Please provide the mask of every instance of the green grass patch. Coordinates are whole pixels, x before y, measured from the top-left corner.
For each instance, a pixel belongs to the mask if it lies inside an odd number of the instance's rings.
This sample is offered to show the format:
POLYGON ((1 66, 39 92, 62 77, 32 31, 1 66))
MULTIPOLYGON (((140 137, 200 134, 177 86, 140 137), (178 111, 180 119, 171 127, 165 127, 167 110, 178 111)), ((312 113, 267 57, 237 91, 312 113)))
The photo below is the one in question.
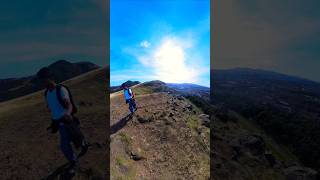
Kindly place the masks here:
POLYGON ((202 179, 209 179, 210 175, 210 160, 209 156, 201 156, 201 158, 199 160, 199 169, 200 167, 199 172, 200 172, 199 175, 200 173, 203 177, 200 179, 204 178, 202 179))
POLYGON ((141 95, 154 93, 154 92, 151 88, 143 87, 136 87, 138 88, 134 88, 133 91, 135 95, 141 95))
POLYGON ((132 140, 130 136, 129 138, 129 135, 125 134, 127 133, 121 132, 119 134, 121 141, 127 145, 131 145, 132 144, 132 140))
POLYGON ((210 152, 210 146, 209 148, 205 142, 204 142, 200 136, 196 136, 195 138, 197 143, 202 147, 203 151, 204 151, 209 154, 210 152))
POLYGON ((231 113, 238 118, 240 126, 244 129, 245 129, 249 132, 257 134, 261 136, 262 136, 265 141, 266 145, 266 149, 272 152, 272 153, 276 158, 276 159, 287 162, 292 160, 297 161, 298 161, 298 159, 292 152, 291 153, 287 147, 281 145, 281 146, 275 142, 259 127, 252 121, 248 120, 234 112, 231 113))
POLYGON ((125 157, 119 156, 117 157, 116 158, 116 164, 120 166, 128 166, 129 164, 129 162, 125 157))
POLYGON ((204 111, 190 100, 191 99, 185 98, 185 100, 187 103, 192 105, 193 106, 193 110, 198 114, 200 114, 204 113, 204 111))
POLYGON ((119 167, 119 168, 123 168, 127 170, 123 171, 123 170, 118 172, 118 170, 114 169, 113 168, 111 172, 113 177, 114 176, 116 180, 134 180, 136 175, 136 171, 132 164, 133 162, 129 159, 126 158, 122 156, 115 157, 116 163, 119 167))
POLYGON ((197 129, 199 126, 198 120, 196 116, 193 115, 191 116, 187 119, 187 126, 192 129, 194 130, 198 130, 197 129))
POLYGON ((202 112, 209 115, 212 114, 213 114, 214 108, 213 110, 213 106, 210 103, 210 102, 197 96, 194 96, 190 95, 192 96, 186 96, 187 100, 200 109, 201 109, 201 113, 202 112))
MULTIPOLYGON (((272 142, 271 144, 268 140, 266 143, 266 149, 272 152, 272 153, 276 158, 276 159, 287 162, 290 161, 298 161, 298 158, 289 151, 286 147, 282 146, 279 148, 280 147, 276 147, 272 142), (280 148, 282 149, 280 151, 280 148)), ((280 146, 279 144, 278 146, 280 146)))

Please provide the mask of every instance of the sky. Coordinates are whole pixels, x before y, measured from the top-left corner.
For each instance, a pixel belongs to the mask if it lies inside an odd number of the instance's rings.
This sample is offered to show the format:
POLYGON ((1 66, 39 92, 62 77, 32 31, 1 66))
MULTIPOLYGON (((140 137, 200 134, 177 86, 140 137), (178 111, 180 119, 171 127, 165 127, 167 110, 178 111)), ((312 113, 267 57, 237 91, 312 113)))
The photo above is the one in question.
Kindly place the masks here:
POLYGON ((108 40, 106 36, 106 29, 108 23, 106 19, 107 10, 105 1, 97 0, 55 0, 51 1, 35 0, 1 0, 0 5, 0 78, 5 78, 18 77, 35 74, 38 69, 48 65, 60 59, 64 59, 72 62, 89 61, 101 66, 107 66, 106 44, 108 40))
MULTIPOLYGON (((111 76, 111 84, 115 85, 129 79, 144 81, 156 79, 171 80, 178 82, 192 82, 208 86, 209 46, 209 0, 111 0, 110 44, 111 76)), ((217 10, 212 18, 217 20, 213 25, 218 32, 211 35, 217 44, 214 51, 213 69, 225 69, 239 67, 260 68, 306 78, 320 82, 320 0, 304 0, 249 0, 243 1, 229 0, 227 1, 215 1, 217 10)), ((65 59, 72 62, 85 61, 90 61, 101 66, 108 64, 105 45, 108 41, 107 32, 108 24, 106 18, 106 6, 102 0, 56 0, 52 1, 34 0, 1 0, 0 5, 0 78, 19 77, 33 74, 40 68, 60 59, 65 59)))
POLYGON ((319 69, 320 65, 320 0, 309 0, 305 1, 301 0, 248 0, 244 1, 234 0, 217 1, 214 14, 216 32, 213 34, 215 45, 213 67, 215 69, 228 69, 238 67, 243 67, 265 69, 309 79, 320 82, 320 73, 319 69))
POLYGON ((111 86, 118 85, 128 80, 136 80, 143 82, 153 80, 159 80, 169 83, 193 83, 209 87, 210 81, 210 0, 205 0, 110 0, 110 64, 111 86))

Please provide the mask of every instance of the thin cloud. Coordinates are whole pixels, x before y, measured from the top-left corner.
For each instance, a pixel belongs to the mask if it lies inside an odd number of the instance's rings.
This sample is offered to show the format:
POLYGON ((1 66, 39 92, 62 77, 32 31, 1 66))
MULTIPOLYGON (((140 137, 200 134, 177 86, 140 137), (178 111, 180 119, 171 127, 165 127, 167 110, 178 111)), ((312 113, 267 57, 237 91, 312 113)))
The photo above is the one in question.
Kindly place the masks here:
POLYGON ((140 44, 140 46, 144 48, 148 48, 151 44, 151 43, 145 40, 146 41, 142 41, 140 44))
POLYGON ((156 79, 155 78, 155 77, 151 75, 147 76, 146 76, 144 71, 139 70, 123 69, 125 70, 112 71, 114 72, 110 74, 111 76, 112 81, 116 82, 120 82, 117 84, 124 82, 128 80, 143 80, 147 81, 156 79))

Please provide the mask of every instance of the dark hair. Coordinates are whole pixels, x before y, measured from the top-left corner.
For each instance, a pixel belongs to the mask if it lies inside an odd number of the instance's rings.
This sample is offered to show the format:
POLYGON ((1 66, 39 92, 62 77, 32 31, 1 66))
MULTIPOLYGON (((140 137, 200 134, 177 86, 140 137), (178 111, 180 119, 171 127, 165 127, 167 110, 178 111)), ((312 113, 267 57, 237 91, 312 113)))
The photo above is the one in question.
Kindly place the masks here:
POLYGON ((122 83, 121 87, 123 88, 126 87, 126 83, 122 83))
POLYGON ((40 79, 53 79, 53 76, 49 69, 50 68, 45 67, 43 68, 41 68, 37 73, 37 77, 40 79))

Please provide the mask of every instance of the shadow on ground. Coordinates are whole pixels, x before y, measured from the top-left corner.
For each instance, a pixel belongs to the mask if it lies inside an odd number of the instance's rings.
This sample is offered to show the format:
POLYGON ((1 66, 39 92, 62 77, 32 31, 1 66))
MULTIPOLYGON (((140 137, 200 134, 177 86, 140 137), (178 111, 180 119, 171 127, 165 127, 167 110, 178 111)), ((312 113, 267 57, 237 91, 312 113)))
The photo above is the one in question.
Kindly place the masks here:
POLYGON ((44 180, 51 180, 60 179, 65 180, 72 179, 72 177, 68 176, 67 170, 68 172, 69 163, 66 163, 60 166, 54 171, 47 176, 47 177, 41 179, 44 180))
MULTIPOLYGON (((74 175, 70 175, 68 172, 69 168, 69 163, 66 163, 58 167, 55 171, 51 172, 48 176, 41 179, 42 180, 70 180, 74 178, 77 179, 83 179, 81 178, 89 179, 93 178, 94 180, 94 177, 91 171, 93 170, 91 169, 83 168, 79 167, 79 168, 74 175)), ((99 179, 103 179, 100 177, 95 177, 95 178, 99 179)))
POLYGON ((123 118, 119 121, 113 125, 111 126, 110 131, 111 129, 110 135, 114 134, 115 133, 124 127, 127 123, 128 122, 132 119, 133 115, 134 114, 129 114, 123 118))

